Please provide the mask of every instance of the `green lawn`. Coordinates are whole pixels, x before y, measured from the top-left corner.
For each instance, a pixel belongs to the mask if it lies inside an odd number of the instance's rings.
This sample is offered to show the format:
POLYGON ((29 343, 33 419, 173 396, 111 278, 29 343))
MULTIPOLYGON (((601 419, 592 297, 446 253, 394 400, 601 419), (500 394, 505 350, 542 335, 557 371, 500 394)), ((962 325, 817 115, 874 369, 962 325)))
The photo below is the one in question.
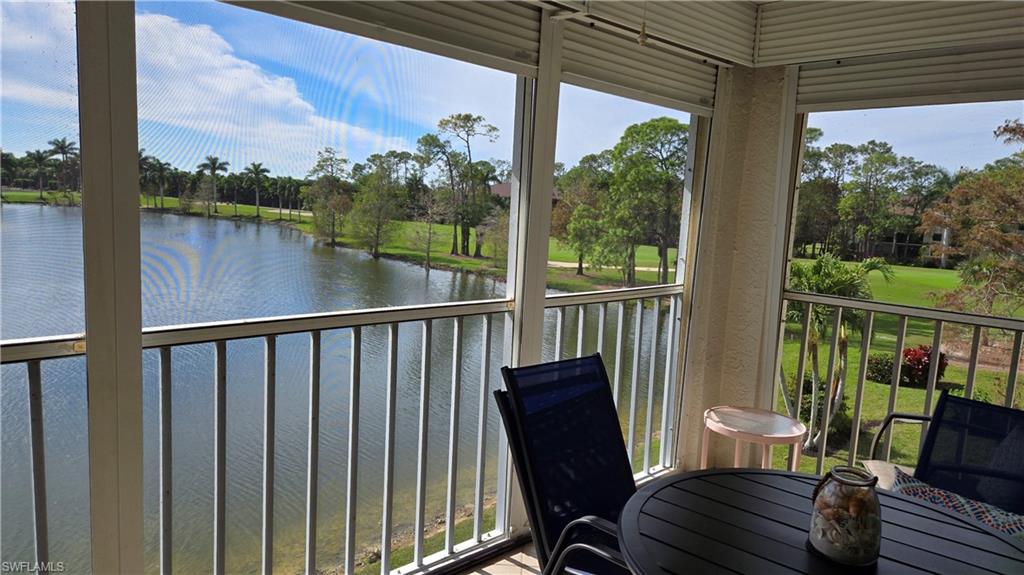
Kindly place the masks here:
MULTIPOLYGON (((871 439, 888 410, 889 385, 868 380, 864 384, 861 424, 858 446, 858 459, 867 459, 871 439)), ((1001 404, 1006 392, 1007 370, 990 369, 983 366, 978 368, 975 381, 975 398, 1001 404)), ((892 461, 911 465, 916 461, 920 437, 920 427, 912 424, 896 425, 893 442, 892 461)), ((876 315, 869 353, 894 354, 897 319, 893 316, 876 315)), ((845 397, 849 415, 853 415, 856 381, 860 362, 862 338, 859 330, 852 330, 850 337, 845 397)), ((786 325, 783 348, 783 367, 788 381, 792 382, 796 375, 800 341, 800 325, 791 322, 786 325)), ((900 386, 898 390, 896 411, 925 413, 925 390, 900 386)), ((906 346, 931 343, 933 335, 933 322, 913 320, 908 323, 906 346)), ((829 437, 825 469, 831 465, 846 464, 850 437, 829 437)), ((966 384, 967 368, 960 363, 951 361, 941 381, 962 385, 966 384)), ((819 352, 822 378, 826 375, 831 337, 825 336, 819 352)), ((943 341, 947 343, 955 339, 970 338, 969 332, 958 331, 951 326, 944 331, 943 341)), ((801 471, 814 472, 815 460, 812 454, 801 459, 801 471)), ((775 466, 784 466, 788 450, 778 448, 773 454, 775 466)), ((1015 393, 1015 407, 1024 408, 1024 393, 1015 393)), ((776 398, 776 410, 785 413, 785 406, 781 398, 776 398)), ((806 394, 803 401, 808 402, 810 398, 806 394)), ((937 390, 933 402, 939 397, 937 390)))
MULTIPOLYGON (((935 295, 956 288, 960 280, 955 270, 898 266, 893 266, 895 279, 887 283, 880 274, 872 273, 870 277, 874 299, 891 303, 925 307, 936 307, 935 295)), ((868 380, 864 386, 861 425, 857 453, 858 459, 868 459, 871 439, 888 410, 889 385, 868 380)), ((975 398, 1001 403, 1006 391, 1007 371, 982 367, 976 373, 975 398)), ((920 425, 896 425, 891 460, 912 465, 916 460, 920 438, 920 425)), ((878 314, 875 318, 869 353, 882 353, 894 355, 898 320, 897 316, 878 314)), ((859 330, 855 329, 850 334, 847 382, 845 397, 852 418, 856 380, 860 362, 862 338, 859 330)), ((795 378, 799 352, 800 325, 787 322, 783 347, 783 367, 790 383, 795 378)), ((934 336, 934 321, 912 319, 908 322, 904 347, 931 344, 934 336)), ((925 411, 925 390, 900 386, 897 395, 897 411, 921 413, 925 411)), ((829 437, 824 466, 846 464, 849 451, 850 437, 829 437)), ((966 383, 967 368, 954 360, 947 369, 942 381, 962 385, 966 383)), ((943 342, 969 339, 971 335, 966 328, 948 324, 944 327, 943 342)), ((826 334, 819 352, 822 376, 826 375, 831 337, 826 334)), ((774 464, 780 467, 785 465, 788 449, 776 449, 773 453, 774 464)), ((814 454, 801 458, 801 470, 813 473, 815 466, 814 454)), ((1024 407, 1024 394, 1016 393, 1015 401, 1016 407, 1024 407)), ((776 410, 784 412, 785 408, 782 398, 777 398, 776 410)), ((992 337, 1006 337, 991 332, 992 337)), ((936 391, 933 402, 939 397, 936 391)))
MULTIPOLYGON (((928 307, 935 307, 935 302, 932 294, 945 292, 956 288, 959 284, 959 278, 955 270, 897 265, 892 266, 896 278, 891 282, 886 282, 882 275, 874 271, 868 276, 875 300, 901 304, 928 307)), ((794 262, 805 263, 810 263, 814 260, 802 259, 794 259, 794 262)))
MULTIPOLYGON (((570 247, 566 246, 556 239, 552 238, 549 245, 549 261, 568 262, 577 263, 577 255, 570 247)), ((656 246, 641 246, 637 251, 637 267, 646 268, 656 268, 659 263, 656 246)), ((669 255, 670 269, 674 269, 677 250, 674 248, 669 248, 669 255)))

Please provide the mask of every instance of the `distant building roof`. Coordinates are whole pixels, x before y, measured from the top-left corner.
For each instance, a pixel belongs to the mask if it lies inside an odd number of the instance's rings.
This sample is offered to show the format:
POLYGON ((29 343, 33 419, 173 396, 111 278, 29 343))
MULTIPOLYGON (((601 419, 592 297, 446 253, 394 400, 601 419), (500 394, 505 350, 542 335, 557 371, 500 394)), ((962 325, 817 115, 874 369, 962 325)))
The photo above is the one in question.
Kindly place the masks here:
POLYGON ((505 199, 511 199, 511 181, 491 185, 491 193, 498 197, 505 199))
MULTIPOLYGON (((490 185, 491 193, 500 198, 505 199, 511 199, 511 181, 490 185)), ((559 190, 555 188, 552 193, 552 200, 558 200, 560 196, 559 190)))

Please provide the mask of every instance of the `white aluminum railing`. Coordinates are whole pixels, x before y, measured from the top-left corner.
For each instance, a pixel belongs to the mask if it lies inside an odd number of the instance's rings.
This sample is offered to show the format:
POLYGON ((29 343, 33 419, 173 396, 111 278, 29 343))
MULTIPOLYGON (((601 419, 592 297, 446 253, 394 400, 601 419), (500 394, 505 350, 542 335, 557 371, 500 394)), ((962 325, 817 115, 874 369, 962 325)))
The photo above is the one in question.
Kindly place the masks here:
POLYGON ((545 307, 555 310, 555 343, 554 358, 559 359, 564 357, 563 343, 567 310, 575 308, 577 326, 575 356, 580 358, 585 352, 585 327, 586 309, 588 305, 597 306, 597 333, 595 350, 603 353, 609 303, 617 304, 615 328, 614 360, 611 366, 613 393, 617 408, 621 409, 618 402, 624 368, 623 357, 627 307, 633 306, 633 336, 629 399, 627 418, 626 445, 629 458, 633 462, 636 448, 642 446, 643 452, 642 467, 636 478, 642 480, 672 466, 675 450, 674 402, 676 389, 674 383, 678 365, 677 358, 678 339, 680 331, 682 290, 678 284, 649 287, 547 296, 545 307), (661 441, 656 464, 652 464, 652 451, 656 378, 656 369, 659 358, 659 332, 663 297, 669 299, 667 329, 665 339, 664 368, 661 404, 661 441), (642 348, 647 341, 648 357, 644 428, 641 441, 636 433, 641 379, 642 348), (644 333, 645 325, 644 312, 647 301, 653 309, 648 333, 644 333))
MULTIPOLYGON (((262 337, 264 344, 263 469, 260 564, 264 574, 273 571, 276 360, 277 337, 287 334, 307 333, 310 341, 304 571, 315 572, 320 430, 321 331, 347 329, 351 332, 349 374, 344 573, 355 574, 359 450, 360 400, 364 327, 387 326, 385 408, 385 419, 383 500, 381 522, 381 574, 391 573, 395 451, 395 427, 399 353, 398 330, 400 323, 420 323, 422 334, 420 354, 420 394, 417 418, 414 557, 411 565, 399 566, 402 573, 430 569, 432 562, 469 552, 494 539, 494 533, 483 533, 484 482, 491 359, 492 315, 503 314, 511 322, 512 300, 486 300, 203 323, 143 329, 142 347, 159 351, 159 561, 161 574, 172 572, 172 359, 177 345, 214 344, 214 420, 213 573, 225 571, 225 553, 227 341, 262 337), (454 319, 444 538, 443 552, 427 557, 424 546, 427 470, 431 360, 433 349, 434 321, 454 319), (472 317, 482 318, 481 362, 474 481, 472 540, 456 541, 456 483, 462 383, 464 319, 472 317)), ((548 296, 545 306, 558 310, 558 335, 564 328, 564 309, 575 306, 579 315, 576 356, 584 354, 584 308, 589 305, 599 306, 598 349, 603 349, 608 304, 618 303, 615 351, 614 388, 617 399, 620 386, 626 307, 632 303, 636 308, 627 444, 633 457, 644 302, 651 299, 657 319, 662 296, 670 299, 662 410, 662 449, 656 467, 650 459, 658 321, 652 322, 643 469, 637 478, 650 476, 671 466, 674 388, 681 285, 548 296)), ((86 354, 84 333, 60 336, 0 341, 0 364, 27 364, 35 542, 35 560, 45 562, 48 556, 41 361, 86 354)), ((506 506, 505 454, 500 452, 498 507, 506 506)), ((499 520, 497 537, 507 532, 499 520)), ((556 354, 563 355, 559 336, 556 354)), ((499 438, 499 450, 505 450, 503 438, 499 438)))
MULTIPOLYGON (((944 324, 957 324, 972 327, 972 341, 964 392, 965 397, 972 398, 974 394, 982 329, 999 329, 1014 333, 1007 373, 1006 391, 1002 401, 1005 406, 1013 406, 1024 337, 1024 320, 973 314, 786 290, 783 296, 785 301, 804 304, 796 377, 793 413, 800 414, 803 397, 803 385, 813 309, 820 306, 833 309, 829 361, 826 379, 824 411, 820 416, 816 413, 817 401, 812 399, 810 421, 818 424, 821 435, 817 448, 816 473, 822 473, 825 459, 832 404, 828 399, 835 378, 836 356, 844 313, 850 311, 864 311, 860 357, 855 383, 853 416, 847 458, 849 466, 856 463, 862 415, 863 397, 875 317, 880 314, 891 315, 898 318, 893 366, 888 399, 887 414, 896 411, 903 359, 902 355, 909 319, 934 321, 931 353, 922 414, 931 415, 934 394, 937 384, 944 324)), ((892 428, 890 425, 885 436, 886 458, 891 455, 892 428)), ((927 424, 923 424, 921 434, 922 445, 927 429, 927 424)))

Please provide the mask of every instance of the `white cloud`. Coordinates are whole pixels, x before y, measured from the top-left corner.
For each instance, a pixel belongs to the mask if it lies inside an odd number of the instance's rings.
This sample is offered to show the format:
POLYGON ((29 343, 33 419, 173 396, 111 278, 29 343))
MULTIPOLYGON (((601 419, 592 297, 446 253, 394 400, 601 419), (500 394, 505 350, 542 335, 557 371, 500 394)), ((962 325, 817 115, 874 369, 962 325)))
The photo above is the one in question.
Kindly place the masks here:
POLYGON ((0 2, 0 121, 0 144, 4 149, 16 152, 45 147, 48 140, 61 137, 77 138, 78 128, 77 105, 77 79, 74 4, 69 2, 37 3, 0 2))
POLYGON ((274 172, 301 175, 308 170, 318 149, 331 144, 349 157, 360 158, 375 151, 409 147, 408 141, 319 114, 314 105, 300 94, 293 78, 270 74, 259 66, 236 55, 231 45, 208 25, 188 25, 168 16, 157 14, 138 14, 137 20, 139 115, 144 124, 140 131, 140 142, 149 152, 162 156, 173 156, 185 168, 197 163, 207 154, 217 154, 237 169, 251 162, 260 161, 274 172), (191 150, 175 137, 168 137, 167 127, 183 129, 197 140, 191 150))
POLYGON ((2 85, 3 98, 19 102, 30 103, 45 107, 62 108, 76 108, 78 103, 78 96, 77 91, 63 87, 51 87, 42 85, 27 83, 16 78, 5 78, 2 85))
MULTIPOLYGON (((263 61, 316 79, 311 91, 343 95, 349 100, 362 98, 373 106, 385 110, 392 125, 385 127, 411 140, 424 131, 435 129, 438 120, 450 114, 466 112, 480 115, 499 128, 501 137, 495 143, 479 142, 474 156, 510 158, 514 131, 515 101, 515 75, 353 35, 231 6, 210 7, 211 16, 222 20, 217 28, 242 57, 263 61), (411 123, 419 128, 413 131, 407 126, 411 123)), ((332 105, 344 109, 350 102, 336 102, 332 105)))
MULTIPOLYGON (((140 146, 180 167, 190 169, 209 153, 219 155, 237 169, 253 161, 261 161, 274 172, 301 175, 309 169, 317 150, 329 145, 358 160, 375 151, 409 148, 412 144, 407 138, 323 115, 300 93, 293 78, 267 72, 259 66, 236 55, 231 45, 208 25, 187 25, 167 15, 138 13, 136 27, 140 133, 140 146)), ((2 85, 0 91, 4 108, 3 131, 5 148, 17 151, 39 147, 51 137, 67 136, 77 139, 77 78, 73 5, 68 3, 32 4, 2 3, 2 85)))

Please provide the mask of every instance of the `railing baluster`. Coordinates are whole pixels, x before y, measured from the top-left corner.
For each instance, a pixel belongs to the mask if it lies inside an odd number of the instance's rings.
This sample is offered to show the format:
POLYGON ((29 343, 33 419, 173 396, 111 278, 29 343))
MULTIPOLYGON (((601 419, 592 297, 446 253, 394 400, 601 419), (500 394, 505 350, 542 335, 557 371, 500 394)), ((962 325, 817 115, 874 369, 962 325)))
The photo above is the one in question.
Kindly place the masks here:
POLYGON ((461 393, 462 347, 463 317, 454 317, 453 347, 452 376, 448 455, 448 466, 445 537, 445 549, 448 554, 452 554, 455 546, 456 494, 459 436, 459 425, 461 393))
POLYGON ((819 427, 820 440, 818 446, 818 450, 816 466, 816 474, 820 475, 822 472, 827 445, 828 428, 830 424, 831 412, 831 396, 834 380, 836 376, 835 366, 838 350, 842 323, 843 307, 836 307, 834 313, 832 328, 832 337, 827 374, 827 378, 822 395, 823 412, 821 416, 821 423, 819 427))
POLYGON ((306 522, 305 561, 305 574, 310 575, 316 574, 316 558, 318 491, 319 426, 320 397, 321 347, 321 331, 311 331, 310 336, 310 381, 309 394, 307 458, 306 522))
POLYGON ((361 348, 362 338, 361 327, 352 327, 351 334, 349 407, 346 482, 346 496, 345 575, 354 575, 356 546, 355 542, 358 478, 359 414, 361 367, 361 348))
MULTIPOLYGON (((804 311, 796 376, 794 384, 796 397, 794 405, 795 419, 801 419, 802 402, 804 391, 804 379, 806 371, 806 362, 810 331, 814 307, 812 303, 806 302, 804 311)), ((804 445, 798 444, 789 451, 788 469, 795 469, 804 445)))
POLYGON ((172 510, 173 506, 172 477, 172 388, 171 347, 164 346, 159 349, 160 362, 159 401, 160 416, 159 420, 160 444, 160 567, 161 575, 170 575, 172 571, 172 510))
POLYGON ((485 314, 482 318, 482 332, 480 386, 478 414, 478 432, 476 462, 474 522, 474 539, 478 542, 482 540, 485 463, 488 406, 491 345, 491 319, 489 314, 485 314))
POLYGON ((422 325, 421 375, 420 380, 419 431, 417 454, 416 504, 415 521, 414 561, 417 567, 422 566, 424 554, 423 545, 423 538, 425 527, 425 510, 427 467, 429 399, 431 363, 432 333, 432 320, 424 320, 422 325))
POLYGON ((562 344, 565 320, 563 307, 558 307, 556 310, 556 328, 555 339, 554 360, 557 361, 562 359, 562 344))
POLYGON ((399 324, 393 323, 388 325, 387 380, 385 414, 385 436, 383 490, 381 546, 381 554, 380 565, 381 575, 388 575, 391 569, 391 537, 392 531, 395 443, 397 379, 398 364, 397 364, 399 333, 399 324))
POLYGON ((617 410, 619 402, 621 379, 623 343, 625 318, 626 300, 619 303, 618 309, 616 333, 615 365, 613 383, 613 398, 617 410))
MULTIPOLYGON (((940 355, 941 342, 943 330, 943 322, 940 320, 936 320, 934 330, 931 354, 929 364, 929 372, 927 381, 923 414, 927 415, 931 415, 932 411, 932 398, 937 384, 940 355)), ((928 422, 922 423, 919 445, 919 449, 923 449, 925 438, 927 434, 928 422)))
POLYGON ((39 359, 27 362, 28 382, 28 396, 30 420, 30 446, 32 462, 32 475, 34 544, 35 560, 41 565, 49 561, 46 483, 44 441, 44 427, 41 382, 41 367, 39 359))
MULTIPOLYGON (((497 429, 497 473, 496 486, 497 496, 495 516, 496 529, 500 530, 503 534, 509 534, 510 486, 512 482, 509 455, 509 447, 506 434, 504 430, 504 425, 498 424, 497 429)), ((512 351, 512 340, 513 314, 511 310, 504 312, 503 325, 502 364, 507 365, 511 363, 512 351)), ((504 389, 503 381, 500 377, 495 383, 498 388, 504 389)))
POLYGON ((873 328, 874 312, 868 311, 865 316, 862 332, 861 352, 855 395, 854 410, 849 447, 848 465, 855 466, 859 437, 864 387, 873 328))
MULTIPOLYGON (((906 330, 908 320, 907 316, 900 316, 898 322, 892 374, 892 378, 890 384, 890 389, 887 414, 895 412, 897 404, 897 397, 901 376, 903 359, 902 352, 905 340, 906 330)), ((885 459, 888 460, 891 456, 893 426, 891 425, 887 428, 885 438, 886 452, 885 459)))
POLYGON ((215 387, 214 402, 215 420, 214 424, 215 430, 214 453, 215 464, 214 477, 214 542, 213 546, 214 560, 214 574, 223 575, 225 568, 225 494, 226 483, 225 479, 226 459, 226 343, 223 339, 215 342, 215 387))
POLYGON ((265 343, 264 416, 264 435, 263 480, 262 531, 262 574, 267 575, 273 573, 273 541, 275 453, 276 409, 276 336, 265 336, 265 343))
POLYGON ((597 344, 596 352, 604 356, 605 330, 605 324, 607 316, 607 302, 599 304, 598 313, 598 321, 597 344))
POLYGON ((634 334, 634 344, 631 381, 630 400, 628 420, 628 432, 627 447, 630 464, 633 464, 635 436, 636 410, 637 406, 639 382, 639 375, 643 321, 643 299, 639 299, 636 304, 634 334))
POLYGON ((1007 380, 1007 390, 1004 405, 1007 407, 1013 407, 1015 397, 1015 387, 1017 382, 1019 367, 1022 351, 1022 339, 1024 339, 1024 332, 1018 330, 1015 334, 1007 380))
POLYGON ((669 453, 668 446, 671 445, 670 436, 670 407, 672 394, 671 389, 674 382, 674 357, 676 350, 676 320, 678 296, 672 295, 670 299, 670 309, 667 323, 666 348, 666 357, 663 388, 660 463, 661 467, 669 467, 669 453))
POLYGON ((578 358, 583 356, 584 348, 585 324, 585 305, 578 305, 577 339, 576 356, 578 358))
POLYGON ((650 458, 653 427, 655 374, 657 362, 657 352, 659 325, 660 303, 660 297, 654 297, 654 304, 651 340, 649 356, 649 368, 646 413, 645 421, 644 456, 644 472, 650 475, 650 458))
POLYGON ((800 344, 800 354, 798 358, 795 386, 796 396, 796 400, 794 408, 796 413, 796 418, 799 419, 801 411, 804 388, 803 382, 806 371, 806 358, 810 332, 810 328, 813 314, 813 304, 809 302, 805 304, 805 311, 802 323, 802 328, 800 344))
POLYGON ((978 355, 981 339, 981 326, 975 326, 973 332, 970 356, 965 388, 964 397, 969 399, 973 398, 975 380, 978 361, 978 355))

